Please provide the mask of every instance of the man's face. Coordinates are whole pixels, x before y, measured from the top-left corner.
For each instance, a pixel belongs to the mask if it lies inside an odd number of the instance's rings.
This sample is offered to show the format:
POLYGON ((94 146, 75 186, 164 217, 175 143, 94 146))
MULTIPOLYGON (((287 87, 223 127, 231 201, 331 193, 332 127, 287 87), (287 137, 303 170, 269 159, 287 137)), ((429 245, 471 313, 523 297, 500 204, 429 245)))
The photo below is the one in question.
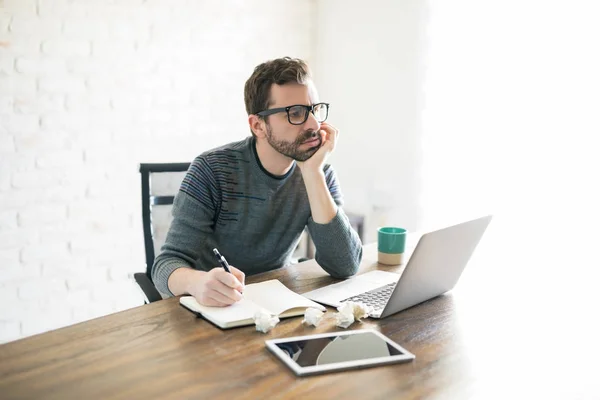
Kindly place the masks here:
MULTIPOLYGON (((313 114, 309 113, 308 119, 301 125, 292 125, 288 120, 287 112, 282 112, 266 117, 266 138, 271 147, 280 153, 297 161, 304 161, 310 158, 318 150, 322 143, 322 137, 319 132, 320 126, 313 114)), ((273 84, 271 88, 271 104, 268 108, 276 108, 294 105, 310 105, 318 102, 318 96, 313 83, 309 81, 306 85, 291 83, 280 85, 273 84)))

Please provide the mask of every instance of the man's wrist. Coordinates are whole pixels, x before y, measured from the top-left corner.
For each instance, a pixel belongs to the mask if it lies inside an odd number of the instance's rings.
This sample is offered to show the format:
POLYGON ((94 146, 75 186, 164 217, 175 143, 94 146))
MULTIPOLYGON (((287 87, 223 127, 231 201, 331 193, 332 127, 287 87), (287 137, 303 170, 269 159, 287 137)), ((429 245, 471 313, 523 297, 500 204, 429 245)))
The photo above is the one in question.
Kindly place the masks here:
POLYGON ((200 271, 192 269, 190 269, 190 270, 187 277, 186 278, 185 285, 185 289, 186 293, 191 294, 194 287, 197 286, 197 282, 202 279, 203 275, 207 274, 206 273, 205 271, 200 271))
POLYGON ((306 168, 301 170, 303 179, 306 183, 307 182, 318 180, 324 180, 325 176, 324 172, 322 168, 310 169, 306 169, 306 168))

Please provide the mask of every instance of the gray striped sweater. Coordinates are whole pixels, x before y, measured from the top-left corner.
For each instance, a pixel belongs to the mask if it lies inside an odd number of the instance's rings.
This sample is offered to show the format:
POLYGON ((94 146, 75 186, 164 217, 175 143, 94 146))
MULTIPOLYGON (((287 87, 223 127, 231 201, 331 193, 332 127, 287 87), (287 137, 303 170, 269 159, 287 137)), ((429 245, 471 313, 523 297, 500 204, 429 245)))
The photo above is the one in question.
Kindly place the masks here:
POLYGON ((172 296, 167 284, 170 274, 178 268, 193 268, 206 271, 219 266, 211 249, 217 247, 230 264, 250 275, 275 269, 289 264, 302 232, 307 226, 316 248, 315 258, 319 265, 332 276, 342 278, 356 274, 362 255, 362 243, 342 210, 342 194, 334 171, 330 165, 325 165, 324 170, 329 191, 338 207, 337 215, 328 224, 318 224, 312 220, 308 197, 300 169, 295 165, 283 176, 274 176, 263 168, 256 152, 255 138, 249 137, 244 140, 226 145, 203 153, 194 160, 186 174, 174 202, 172 223, 165 242, 153 265, 152 278, 159 291, 172 296))

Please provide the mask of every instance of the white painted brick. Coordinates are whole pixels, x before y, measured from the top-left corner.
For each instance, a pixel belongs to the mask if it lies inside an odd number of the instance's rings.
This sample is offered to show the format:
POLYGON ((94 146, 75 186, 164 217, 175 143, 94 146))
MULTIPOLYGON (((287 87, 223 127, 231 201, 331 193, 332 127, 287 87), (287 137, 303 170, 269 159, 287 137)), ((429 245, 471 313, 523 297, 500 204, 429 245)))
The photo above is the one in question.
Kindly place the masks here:
POLYGON ((34 34, 46 38, 60 35, 62 26, 61 20, 53 18, 41 18, 37 16, 14 16, 8 30, 16 35, 27 35, 34 34))
MULTIPOLYGON (((127 260, 133 261, 132 257, 133 249, 131 246, 126 246, 122 244, 115 244, 114 241, 110 243, 107 243, 105 247, 100 247, 98 246, 94 247, 90 246, 90 249, 84 254, 81 250, 78 254, 82 255, 85 254, 88 258, 88 262, 90 266, 104 266, 114 264, 116 259, 121 263, 130 262, 127 260)), ((142 271, 146 269, 143 267, 142 271)))
POLYGON ((170 91, 173 87, 171 78, 168 75, 164 76, 160 76, 146 75, 136 77, 135 82, 135 87, 141 91, 160 92, 166 91, 166 92, 170 91))
POLYGON ((100 253, 109 253, 113 255, 115 248, 114 235, 99 234, 91 233, 84 238, 76 237, 69 242, 69 247, 73 255, 78 256, 96 256, 100 253))
POLYGON ((39 117, 35 115, 15 114, 4 116, 0 116, 0 120, 2 123, 3 128, 7 133, 12 135, 27 134, 37 132, 40 128, 40 124, 39 117))
POLYGON ((30 154, 20 153, 15 154, 7 154, 0 158, 0 172, 5 171, 13 172, 26 171, 32 171, 35 167, 34 156, 30 154))
MULTIPOLYGON (((114 240, 114 231, 125 231, 131 233, 131 228, 125 227, 120 229, 106 230, 88 235, 90 240, 83 240, 79 239, 71 241, 71 248, 74 255, 84 256, 88 257, 88 264, 93 267, 103 267, 107 268, 117 260, 120 263, 132 258, 133 248, 130 244, 126 233, 119 242, 114 240)), ((132 234, 142 237, 138 231, 132 234)), ((119 222, 119 219, 114 220, 119 222)))
MULTIPOLYGON (((109 280, 117 281, 131 278, 135 272, 145 272, 146 268, 145 261, 145 257, 143 241, 143 235, 136 235, 139 240, 134 240, 135 243, 130 242, 129 247, 133 250, 126 260, 126 262, 119 261, 118 263, 110 263, 115 266, 109 268, 109 280)), ((131 231, 135 233, 135 230, 131 231)))
POLYGON ((71 257, 66 242, 62 243, 50 244, 37 244, 26 246, 21 249, 20 258, 22 263, 31 263, 42 262, 47 259, 60 260, 67 260, 71 257))
POLYGON ((20 251, 17 247, 12 249, 0 249, 0 271, 2 271, 2 267, 15 266, 19 264, 20 255, 20 251))
POLYGON ((0 269, 0 283, 15 282, 24 282, 41 277, 41 266, 30 265, 26 267, 19 265, 10 265, 7 267, 3 265, 0 269))
POLYGON ((111 303, 92 303, 82 307, 74 307, 72 317, 73 315, 73 320, 79 322, 97 318, 113 313, 113 307, 111 303))
MULTIPOLYGON (((106 172, 104 166, 95 166, 87 164, 84 167, 74 170, 65 171, 61 179, 61 185, 66 186, 78 186, 83 185, 85 188, 89 182, 104 179, 106 178, 106 172)), ((75 207, 77 210, 77 205, 81 205, 82 208, 86 206, 85 202, 71 202, 68 208, 75 207)), ((68 214, 71 216, 71 209, 68 214)))
POLYGON ((98 163, 102 163, 106 164, 110 162, 117 162, 121 163, 127 160, 132 158, 135 153, 135 149, 112 148, 108 151, 105 149, 94 148, 85 150, 85 161, 94 164, 98 163))
POLYGON ((91 53, 94 58, 107 58, 105 57, 113 58, 125 56, 131 56, 135 53, 136 49, 134 42, 130 40, 128 41, 125 40, 120 42, 108 41, 105 42, 101 41, 93 41, 91 45, 91 53))
POLYGON ((7 32, 9 24, 11 19, 10 15, 4 13, 0 13, 0 33, 2 33, 7 32))
POLYGON ((86 81, 87 88, 93 93, 111 92, 119 87, 115 81, 115 77, 102 74, 97 74, 89 77, 86 81))
POLYGON ((122 265, 108 268, 108 277, 109 281, 113 281, 114 282, 119 281, 123 281, 130 278, 133 273, 141 272, 145 271, 145 265, 133 266, 120 264, 122 265))
MULTIPOLYGON (((17 285, 12 284, 0 285, 0 304, 2 305, 1 309, 9 305, 14 304, 18 297, 17 294, 17 285)), ((1 311, 0 313, 0 320, 3 319, 1 311)))
POLYGON ((0 39, 0 47, 4 47, 9 50, 13 57, 26 56, 37 56, 41 49, 41 41, 37 38, 27 35, 28 36, 22 35, 18 36, 10 35, 3 35, 4 37, 0 39))
POLYGON ((15 70, 20 73, 35 75, 49 75, 51 76, 59 74, 63 74, 67 72, 67 65, 64 59, 44 57, 19 57, 15 63, 15 70))
MULTIPOLYGON (((19 16, 24 15, 35 15, 37 10, 37 5, 35 0, 4 0, 3 5, 6 10, 10 12, 10 14, 19 16)), ((44 1, 49 1, 47 0, 41 0, 44 1)))
POLYGON ((14 210, 0 210, 0 230, 11 229, 16 229, 17 227, 17 212, 14 210))
POLYGON ((34 243, 38 242, 39 234, 34 230, 22 229, 18 229, 4 230, 0 231, 0 249, 11 249, 18 248, 34 243))
MULTIPOLYGON (((10 187, 11 190, 2 193, 2 207, 5 209, 19 209, 30 205, 35 203, 38 192, 37 190, 14 190, 10 187)), ((2 179, 3 173, 0 169, 0 179, 2 179)))
POLYGON ((16 76, 13 75, 9 76, 0 76, 0 93, 7 94, 5 93, 10 93, 15 96, 26 95, 34 95, 37 90, 37 85, 36 81, 34 77, 16 76))
POLYGON ((8 321, 0 320, 0 344, 6 343, 20 338, 20 332, 21 326, 19 321, 8 321))
POLYGON ((68 215, 69 219, 78 220, 89 220, 87 219, 114 215, 117 210, 112 202, 94 199, 85 199, 85 200, 72 203, 68 205, 68 215))
POLYGON ((39 0, 37 9, 38 13, 41 17, 85 17, 87 14, 87 7, 88 1, 82 2, 74 2, 71 0, 39 0))
MULTIPOLYGON (((18 307, 12 307, 0 308, 0 319, 5 320, 12 320, 21 321, 25 315, 28 315, 39 307, 38 301, 34 300, 30 301, 19 300, 18 307)), ((7 285, 17 288, 18 284, 11 283, 7 285)))
POLYGON ((179 44, 177 45, 185 44, 189 44, 191 37, 191 26, 171 19, 159 21, 155 21, 151 28, 151 39, 153 43, 169 42, 179 44))
MULTIPOLYGON (((95 77, 87 79, 87 85, 90 92, 97 93, 114 94, 115 92, 134 91, 133 83, 133 79, 128 78, 123 75, 113 75, 111 76, 95 77)), ((114 114, 116 117, 120 113, 130 113, 126 111, 121 112, 117 110, 114 114)), ((129 120, 133 119, 130 115, 129 120)), ((113 116, 113 113, 109 114, 113 116)))
POLYGON ((62 151, 45 154, 41 156, 36 159, 36 166, 42 169, 51 169, 60 168, 75 167, 79 166, 83 164, 83 154, 81 151, 73 150, 62 150, 62 151))
POLYGON ((71 276, 66 279, 66 283, 67 287, 70 291, 83 290, 90 289, 99 284, 107 281, 107 272, 106 268, 89 268, 83 273, 77 275, 71 276))
POLYGON ((79 39, 102 40, 107 40, 109 35, 108 32, 108 25, 106 21, 102 19, 89 19, 73 18, 67 17, 64 21, 64 34, 68 37, 74 37, 79 39))
POLYGON ((0 74, 5 75, 13 74, 15 69, 15 58, 8 55, 4 55, 4 53, 0 59, 0 74))
POLYGON ((12 187, 19 189, 41 189, 50 187, 56 185, 60 182, 61 176, 59 173, 53 171, 37 170, 38 171, 18 172, 14 173, 11 180, 12 187))
POLYGON ((39 79, 38 84, 40 93, 49 93, 53 94, 60 93, 83 93, 87 90, 85 80, 78 77, 53 77, 43 77, 39 79))
POLYGON ((67 205, 63 204, 56 204, 52 205, 48 204, 36 204, 38 205, 26 207, 18 212, 18 225, 24 228, 36 227, 63 221, 65 221, 67 217, 67 205))
POLYGON ((109 66, 113 63, 117 62, 117 60, 106 59, 90 58, 72 58, 67 60, 67 70, 71 73, 78 75, 82 75, 94 77, 106 75, 110 71, 109 66))
POLYGON ((127 279, 122 281, 114 282, 108 282, 101 284, 96 285, 92 290, 92 300, 99 302, 110 302, 116 297, 130 293, 136 293, 136 289, 132 284, 132 282, 127 279))
MULTIPOLYGON (((31 154, 32 158, 36 154, 49 151, 61 150, 67 147, 68 140, 68 136, 65 132, 57 131, 48 132, 45 130, 43 131, 32 134, 22 135, 15 137, 15 145, 19 154, 31 154)), ((33 164, 35 166, 35 160, 33 164)))
POLYGON ((91 93, 87 92, 84 94, 71 94, 67 95, 65 104, 68 112, 84 112, 96 110, 109 110, 111 105, 110 100, 110 96, 104 93, 91 93))
POLYGON ((70 202, 80 200, 84 198, 85 196, 86 189, 85 185, 65 185, 61 179, 61 184, 57 186, 50 187, 44 190, 44 192, 37 197, 48 204, 60 204, 64 205, 70 202))
POLYGON ((14 137, 7 134, 4 134, 0 133, 0 155, 3 155, 9 153, 15 153, 15 146, 14 137))
MULTIPOLYGON (((82 150, 90 148, 110 148, 111 145, 114 145, 111 131, 109 128, 94 126, 93 122, 91 126, 83 131, 80 131, 77 135, 73 137, 70 143, 72 148, 82 149, 82 150)), ((102 177, 106 177, 105 170, 104 168, 95 176, 102 177)), ((89 164, 85 167, 91 168, 89 164)))
POLYGON ((158 54, 153 57, 146 57, 138 52, 137 53, 125 55, 114 61, 114 65, 124 74, 131 75, 150 75, 157 74, 157 70, 156 67, 158 62, 161 58, 158 54))
POLYGON ((73 322, 71 310, 67 308, 59 309, 50 309, 46 307, 40 307, 39 309, 25 315, 22 321, 22 334, 25 336, 29 336, 42 333, 69 325, 73 322))
MULTIPOLYGON (((184 92, 182 93, 175 90, 174 91, 160 95, 152 96, 152 102, 155 106, 162 107, 174 107, 178 109, 187 106, 191 105, 191 94, 188 92, 184 92)), ((187 112, 184 114, 188 115, 191 113, 187 112)))
POLYGON ((50 309, 60 308, 72 310, 73 308, 80 307, 84 307, 88 306, 91 302, 91 291, 87 289, 83 289, 81 290, 71 291, 64 293, 55 295, 45 301, 45 306, 50 309))
MULTIPOLYGON (((94 199, 106 199, 110 197, 115 193, 117 193, 121 196, 134 196, 139 193, 138 185, 132 186, 131 183, 124 179, 122 180, 110 180, 94 181, 89 183, 86 193, 87 197, 94 199)), ((115 202, 115 199, 110 202, 115 202)))
POLYGON ((71 256, 68 260, 53 260, 49 259, 42 261, 42 277, 46 278, 68 278, 85 274, 87 270, 87 261, 84 257, 79 258, 71 256))
POLYGON ((144 42, 150 39, 151 26, 150 21, 140 16, 131 15, 126 17, 122 16, 117 16, 109 21, 109 30, 110 38, 115 41, 130 40, 135 40, 139 42, 144 42))
POLYGON ((144 297, 143 293, 139 287, 136 282, 130 282, 128 287, 124 287, 127 291, 114 298, 115 308, 115 312, 117 312, 125 310, 144 305, 144 297))
MULTIPOLYGON (((39 242, 42 244, 57 244, 69 242, 75 237, 86 236, 89 234, 85 221, 66 220, 60 223, 49 226, 42 226, 38 228, 39 238, 39 242)), ((78 258, 71 255, 69 259, 69 264, 80 265, 81 259, 78 258)), ((52 260, 49 259, 44 261, 43 265, 54 265, 52 260)), ((60 260, 60 264, 64 262, 64 260, 60 260)), ((83 264, 87 265, 87 261, 83 264)))
POLYGON ((65 96, 62 94, 46 94, 38 93, 34 96, 19 96, 14 101, 14 109, 15 113, 30 114, 40 114, 59 113, 65 111, 65 96))
MULTIPOLYGON (((86 226, 86 234, 105 234, 113 232, 122 232, 125 230, 130 229, 131 225, 130 217, 116 217, 108 216, 101 218, 90 216, 88 218, 77 220, 81 222, 85 222, 86 226)), ((101 250, 101 248, 97 248, 96 250, 101 250)))
POLYGON ((129 110, 150 109, 152 101, 152 96, 147 93, 137 92, 123 92, 117 93, 112 97, 111 102, 114 109, 121 110, 129 110))
POLYGON ((75 56, 89 56, 91 53, 91 43, 85 40, 69 39, 53 39, 42 42, 41 47, 43 54, 68 57, 75 56))
POLYGON ((7 114, 13 109, 14 105, 14 97, 10 95, 5 95, 4 93, 0 93, 0 114, 7 114))
POLYGON ((91 117, 87 114, 68 113, 67 112, 62 114, 52 114, 42 115, 40 118, 40 125, 42 130, 50 132, 64 130, 71 130, 77 132, 81 132, 88 128, 91 124, 91 117))
POLYGON ((50 298, 61 295, 66 295, 67 291, 67 288, 64 280, 56 279, 37 279, 21 284, 18 289, 18 297, 21 299, 26 300, 50 298))

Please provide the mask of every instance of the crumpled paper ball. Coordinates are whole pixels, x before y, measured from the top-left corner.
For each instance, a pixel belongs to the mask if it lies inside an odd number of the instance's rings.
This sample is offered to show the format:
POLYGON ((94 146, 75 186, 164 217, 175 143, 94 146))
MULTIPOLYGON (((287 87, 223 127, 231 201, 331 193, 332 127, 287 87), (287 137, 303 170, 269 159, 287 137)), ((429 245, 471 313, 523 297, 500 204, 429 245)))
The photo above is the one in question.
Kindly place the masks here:
POLYGON ((342 304, 342 306, 338 307, 338 311, 339 311, 336 315, 336 325, 344 329, 351 325, 355 320, 358 321, 369 316, 373 312, 373 308, 362 303, 358 302, 349 301, 342 304))
POLYGON ((316 327, 320 322, 324 314, 324 312, 315 308, 308 308, 305 312, 304 318, 302 322, 308 325, 312 325, 316 327))
POLYGON ((273 327, 275 327, 280 320, 277 316, 272 315, 263 310, 257 312, 254 316, 254 321, 256 325, 256 330, 265 333, 269 332, 273 327))

